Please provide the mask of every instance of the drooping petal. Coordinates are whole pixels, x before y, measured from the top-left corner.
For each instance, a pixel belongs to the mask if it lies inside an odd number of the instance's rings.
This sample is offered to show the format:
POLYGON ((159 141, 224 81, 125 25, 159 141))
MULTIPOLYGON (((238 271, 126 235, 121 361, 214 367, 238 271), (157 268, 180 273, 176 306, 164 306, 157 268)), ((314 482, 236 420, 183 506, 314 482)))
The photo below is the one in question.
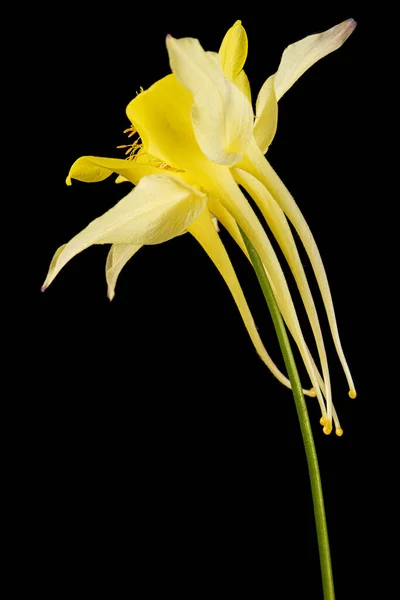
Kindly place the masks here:
POLYGON ((116 173, 128 180, 136 185, 142 177, 153 174, 163 174, 166 172, 150 164, 144 164, 139 161, 128 160, 112 158, 106 158, 90 156, 85 156, 76 160, 72 166, 66 180, 68 185, 72 184, 71 179, 75 179, 85 182, 99 182, 109 177, 112 173, 116 173))
POLYGON ((125 265, 142 246, 143 245, 127 244, 113 244, 110 249, 108 256, 107 255, 106 268, 107 294, 110 301, 115 297, 115 288, 118 277, 122 269, 125 265))
POLYGON ((169 55, 171 68, 180 83, 192 93, 194 102, 191 111, 192 123, 196 139, 202 151, 210 160, 219 164, 230 166, 238 162, 245 151, 251 139, 252 133, 253 117, 252 108, 244 94, 230 81, 224 76, 219 56, 214 53, 204 51, 197 39, 191 38, 175 39, 171 36, 167 36, 166 42, 169 55))
POLYGON ((239 19, 226 33, 219 49, 219 54, 223 70, 225 77, 232 81, 236 78, 243 68, 247 57, 248 47, 248 41, 246 32, 239 19))
POLYGON ((330 379, 327 358, 318 315, 304 269, 300 259, 294 239, 286 218, 281 208, 262 183, 250 174, 240 169, 233 169, 233 174, 237 182, 242 185, 255 201, 260 209, 280 247, 290 267, 295 279, 307 313, 315 339, 321 363, 324 380, 324 395, 327 401, 328 421, 332 419, 332 401, 330 379))
POLYGON ((264 154, 265 154, 276 133, 278 114, 278 105, 275 93, 274 80, 276 76, 271 76, 266 81, 259 92, 256 103, 256 118, 254 126, 254 136, 259 147, 264 154))
POLYGON ((215 196, 209 195, 208 204, 211 211, 227 230, 245 255, 249 258, 247 250, 237 224, 235 220, 230 213, 218 200, 215 196))
POLYGON ((63 266, 78 253, 92 245, 108 243, 117 244, 133 244, 137 245, 161 243, 184 233, 205 207, 207 200, 207 195, 173 177, 165 175, 151 175, 143 178, 133 190, 105 214, 91 222, 87 227, 73 238, 62 250, 58 250, 51 266, 43 287, 45 289, 51 283, 63 266))
POLYGON ((189 231, 200 244, 214 263, 228 286, 238 308, 250 337, 259 355, 270 370, 281 383, 290 389, 290 382, 279 370, 268 354, 261 340, 234 269, 227 253, 213 225, 209 211, 206 209, 193 224, 189 227, 189 231))
POLYGON ((283 53, 279 67, 275 77, 275 90, 277 102, 306 70, 322 58, 341 47, 354 30, 356 26, 354 19, 347 19, 347 20, 335 26, 324 32, 309 36, 299 41, 288 46, 283 53))
MULTIPOLYGON (((234 240, 243 252, 251 264, 251 260, 250 258, 242 236, 239 230, 237 223, 227 209, 213 196, 209 196, 209 200, 208 204, 214 214, 217 215, 218 219, 234 240)), ((303 389, 304 395, 315 397, 315 391, 303 389)), ((276 291, 267 271, 264 267, 268 278, 273 289, 274 295, 276 295, 276 291)), ((277 378, 281 381, 280 377, 277 378)))
POLYGON ((284 319, 297 345, 317 396, 323 416, 326 417, 326 408, 313 363, 310 359, 309 352, 303 336, 296 312, 281 266, 266 233, 246 199, 234 181, 230 172, 225 170, 220 176, 219 180, 215 182, 216 195, 243 230, 255 248, 261 259, 271 280, 278 305, 284 319))
POLYGON ((306 251, 315 274, 323 300, 336 350, 349 385, 349 396, 355 399, 356 393, 353 380, 341 345, 329 283, 319 250, 312 233, 306 221, 294 199, 272 167, 262 154, 255 143, 253 143, 246 158, 241 167, 256 177, 268 190, 276 200, 291 222, 296 230, 306 251))

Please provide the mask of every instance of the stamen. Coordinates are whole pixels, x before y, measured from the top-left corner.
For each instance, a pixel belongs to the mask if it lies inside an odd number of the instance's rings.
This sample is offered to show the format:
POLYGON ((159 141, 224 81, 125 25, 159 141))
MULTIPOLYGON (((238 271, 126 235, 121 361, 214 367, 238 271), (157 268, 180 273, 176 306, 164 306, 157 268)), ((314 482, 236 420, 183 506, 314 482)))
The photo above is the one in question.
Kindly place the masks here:
POLYGON ((132 135, 137 132, 137 131, 133 125, 131 125, 131 126, 123 131, 124 134, 128 133, 129 131, 131 136, 132 135))
MULTIPOLYGON (((129 144, 125 144, 117 146, 118 149, 126 149, 125 154, 126 160, 135 161, 137 160, 139 155, 148 154, 143 148, 143 144, 136 128, 132 125, 125 129, 123 133, 128 134, 128 138, 131 138, 135 135, 139 136, 129 144)), ((157 167, 161 169, 177 172, 182 170, 172 167, 158 158, 153 158, 150 162, 150 164, 157 167)), ((137 94, 143 92, 142 86, 137 94)))
POLYGON ((137 139, 133 140, 131 144, 126 144, 117 146, 118 149, 127 149, 125 153, 127 160, 135 160, 137 153, 141 150, 143 145, 136 129, 132 124, 131 126, 125 129, 123 133, 128 135, 128 139, 135 135, 138 135, 137 139))
POLYGON ((343 429, 339 427, 337 427, 335 432, 338 437, 341 437, 343 434, 343 429))
POLYGON ((348 393, 348 394, 351 399, 355 399, 357 396, 356 390, 353 388, 351 388, 348 393))

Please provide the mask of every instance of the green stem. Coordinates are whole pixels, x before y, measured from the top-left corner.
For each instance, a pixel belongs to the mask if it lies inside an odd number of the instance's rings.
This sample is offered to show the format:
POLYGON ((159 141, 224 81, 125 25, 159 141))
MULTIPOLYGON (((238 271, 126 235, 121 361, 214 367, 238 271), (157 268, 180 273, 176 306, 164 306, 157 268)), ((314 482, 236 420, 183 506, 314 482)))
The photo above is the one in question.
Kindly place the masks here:
POLYGON ((324 595, 324 600, 334 600, 335 596, 328 535, 321 480, 317 456, 310 422, 301 384, 283 320, 262 263, 255 249, 239 225, 240 230, 269 309, 277 335, 291 385, 303 439, 310 477, 313 502, 319 550, 321 571, 324 595))

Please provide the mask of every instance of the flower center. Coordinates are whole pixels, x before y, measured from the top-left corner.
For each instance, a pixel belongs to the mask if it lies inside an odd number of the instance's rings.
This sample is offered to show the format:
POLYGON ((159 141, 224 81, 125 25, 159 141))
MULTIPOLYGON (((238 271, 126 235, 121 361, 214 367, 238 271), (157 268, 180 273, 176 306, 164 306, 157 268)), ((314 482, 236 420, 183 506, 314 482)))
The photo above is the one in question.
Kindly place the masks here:
MULTIPOLYGON (((143 144, 136 128, 132 125, 122 133, 127 134, 129 139, 136 135, 138 136, 129 144, 117 146, 118 149, 126 149, 125 156, 126 154, 126 160, 131 161, 136 161, 141 156, 148 154, 144 149, 143 144)), ((166 170, 174 172, 182 172, 182 170, 171 166, 157 157, 153 157, 148 161, 151 165, 160 169, 166 170)))

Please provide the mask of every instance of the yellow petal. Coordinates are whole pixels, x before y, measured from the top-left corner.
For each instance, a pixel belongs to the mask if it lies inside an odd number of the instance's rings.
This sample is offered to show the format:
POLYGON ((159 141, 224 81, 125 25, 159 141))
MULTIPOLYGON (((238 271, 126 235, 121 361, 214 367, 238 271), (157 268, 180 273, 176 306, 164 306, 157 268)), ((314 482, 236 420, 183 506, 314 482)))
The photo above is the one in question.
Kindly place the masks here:
POLYGON ((328 420, 332 419, 332 402, 330 378, 326 353, 320 325, 316 309, 303 266, 301 262, 293 236, 283 211, 262 183, 245 171, 238 169, 233 169, 235 180, 246 189, 260 209, 270 229, 278 243, 287 261, 294 276, 308 316, 315 339, 321 363, 324 381, 324 395, 327 401, 328 415, 328 420))
POLYGON ((206 160, 198 145, 194 135, 191 119, 191 107, 193 103, 193 95, 178 82, 174 75, 170 75, 158 81, 147 90, 138 95, 131 101, 126 110, 129 119, 138 131, 149 153, 164 161, 171 166, 187 170, 194 164, 199 163, 206 160))
POLYGON ((287 325, 297 345, 317 396, 323 416, 327 416, 324 402, 314 366, 310 358, 309 351, 305 342, 287 283, 276 254, 262 226, 248 202, 238 187, 229 171, 220 172, 219 179, 215 181, 215 187, 216 195, 243 230, 255 248, 263 263, 272 283, 278 306, 287 325))
POLYGON ((113 173, 117 173, 136 185, 142 177, 153 174, 165 174, 163 170, 155 167, 150 164, 143 164, 138 161, 134 161, 112 158, 106 158, 90 156, 85 156, 76 160, 72 166, 66 180, 67 184, 71 185, 71 178, 86 182, 96 182, 104 180, 113 173))
POLYGON ((268 190, 276 200, 295 228, 307 253, 316 277, 326 310, 334 343, 346 377, 348 382, 350 398, 356 396, 353 380, 341 345, 330 288, 320 253, 312 233, 304 217, 292 196, 269 163, 262 154, 255 143, 252 143, 248 154, 242 166, 257 178, 268 190))
POLYGON ((258 353, 263 361, 279 381, 289 388, 291 387, 288 379, 281 373, 268 354, 262 343, 239 282, 228 255, 213 225, 209 211, 206 209, 193 224, 189 227, 189 231, 200 244, 214 263, 228 286, 238 308, 250 337, 258 353))
MULTIPOLYGON (((251 264, 251 260, 249 256, 241 234, 236 222, 226 208, 213 196, 209 196, 209 200, 208 204, 213 213, 217 216, 218 219, 241 249, 251 264)), ((308 396, 315 396, 314 390, 309 390, 303 389, 303 393, 308 396)), ((274 370, 271 369, 274 375, 285 385, 287 385, 281 378, 281 373, 277 374, 274 370)), ((266 273, 274 292, 275 297, 276 295, 276 291, 267 271, 264 266, 266 273)))
POLYGON ((229 212, 218 200, 215 196, 209 195, 208 205, 211 211, 227 230, 231 236, 235 241, 249 260, 250 259, 245 245, 241 234, 237 224, 235 220, 229 212))
POLYGON ((106 268, 107 294, 110 301, 115 297, 115 288, 118 277, 123 267, 142 246, 143 245, 127 244, 115 244, 111 246, 106 263, 106 268))
POLYGON ((105 214, 91 222, 87 227, 73 238, 61 251, 56 251, 57 258, 53 260, 43 288, 47 287, 66 263, 78 253, 94 244, 110 243, 115 244, 158 244, 184 233, 205 207, 208 197, 194 188, 173 177, 165 175, 151 175, 142 179, 133 190, 105 214))
POLYGON ((246 32, 239 19, 227 32, 223 40, 219 50, 219 54, 224 74, 229 80, 233 81, 243 68, 247 57, 248 47, 248 41, 246 32))
POLYGON ((254 136, 259 147, 264 154, 265 154, 276 133, 278 113, 278 105, 275 93, 274 80, 276 76, 271 76, 266 81, 259 92, 256 103, 256 118, 254 126, 254 136))
POLYGON ((245 151, 252 137, 253 114, 251 106, 246 98, 235 85, 224 76, 218 54, 204 51, 197 39, 191 38, 175 39, 168 35, 166 42, 169 55, 171 68, 180 83, 192 93, 194 101, 191 111, 192 124, 196 139, 203 153, 212 161, 219 164, 230 166, 238 162, 245 151))
POLYGON ((354 19, 349 19, 341 23, 322 33, 311 35, 299 41, 288 46, 283 53, 279 67, 275 77, 275 89, 276 97, 278 101, 303 73, 319 60, 340 47, 344 43, 354 30, 356 26, 354 19))
POLYGON ((244 70, 243 70, 234 78, 233 82, 242 92, 247 98, 250 104, 252 103, 251 90, 249 81, 246 74, 244 70))

